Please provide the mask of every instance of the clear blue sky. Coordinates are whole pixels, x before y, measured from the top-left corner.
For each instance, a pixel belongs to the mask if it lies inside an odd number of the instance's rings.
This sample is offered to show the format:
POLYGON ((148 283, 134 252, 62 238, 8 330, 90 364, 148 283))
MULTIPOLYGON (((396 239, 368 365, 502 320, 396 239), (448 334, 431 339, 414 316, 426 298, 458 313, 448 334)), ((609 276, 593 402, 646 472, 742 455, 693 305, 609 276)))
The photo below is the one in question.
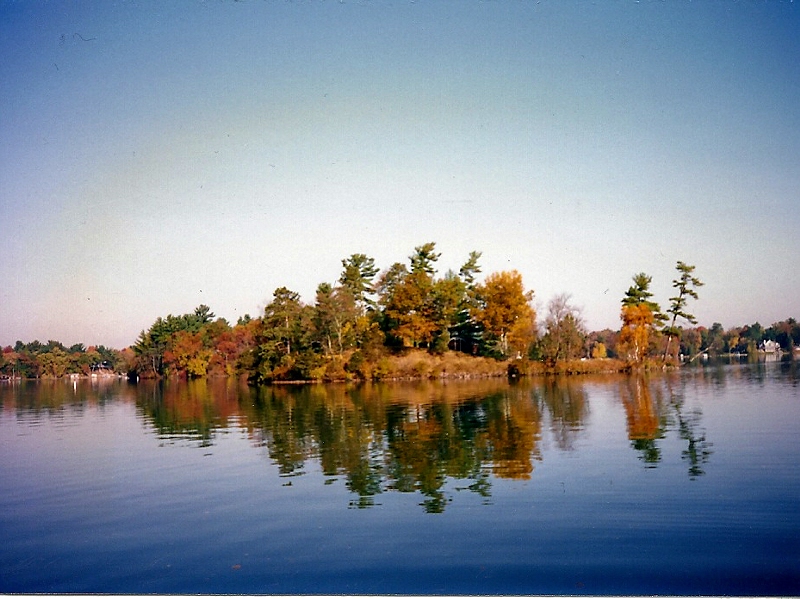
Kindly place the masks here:
POLYGON ((483 273, 516 268, 535 295, 541 315, 553 294, 570 292, 590 329, 619 328, 619 301, 637 271, 652 275, 656 299, 666 308, 677 259, 693 264, 706 284, 692 308, 702 325, 768 324, 800 314, 800 2, 619 0, 614 2, 341 0, 19 1, 0 2, 0 346, 33 339, 126 347, 159 316, 189 312, 202 302, 233 323, 243 314, 258 315, 278 286, 287 286, 312 303, 317 284, 338 279, 342 259, 357 251, 372 256, 381 268, 406 259, 416 245, 437 241, 440 273, 460 267, 471 250, 483 251, 483 273))

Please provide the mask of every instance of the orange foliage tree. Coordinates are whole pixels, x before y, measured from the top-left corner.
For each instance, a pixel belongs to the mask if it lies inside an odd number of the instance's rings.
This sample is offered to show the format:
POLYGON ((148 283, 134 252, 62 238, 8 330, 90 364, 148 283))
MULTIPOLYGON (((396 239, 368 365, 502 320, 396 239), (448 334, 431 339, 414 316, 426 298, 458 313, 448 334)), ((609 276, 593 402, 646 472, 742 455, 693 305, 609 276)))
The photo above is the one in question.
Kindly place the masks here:
POLYGON ((654 314, 648 305, 643 303, 623 306, 621 312, 621 318, 623 323, 619 338, 620 353, 632 362, 641 363, 646 356, 649 348, 650 334, 654 324, 654 314))
POLYGON ((650 299, 653 295, 648 289, 652 278, 644 273, 638 273, 633 276, 634 285, 629 288, 622 300, 622 307, 620 316, 623 323, 619 338, 619 353, 629 361, 640 364, 648 354, 651 337, 657 332, 656 327, 661 325, 667 319, 661 312, 658 304, 650 299))
POLYGON ((515 270, 491 273, 482 284, 477 286, 478 305, 474 310, 473 318, 483 329, 487 336, 487 341, 494 342, 499 353, 507 357, 512 350, 525 356, 530 345, 536 338, 536 314, 530 303, 533 298, 533 291, 525 291, 521 274, 515 270))

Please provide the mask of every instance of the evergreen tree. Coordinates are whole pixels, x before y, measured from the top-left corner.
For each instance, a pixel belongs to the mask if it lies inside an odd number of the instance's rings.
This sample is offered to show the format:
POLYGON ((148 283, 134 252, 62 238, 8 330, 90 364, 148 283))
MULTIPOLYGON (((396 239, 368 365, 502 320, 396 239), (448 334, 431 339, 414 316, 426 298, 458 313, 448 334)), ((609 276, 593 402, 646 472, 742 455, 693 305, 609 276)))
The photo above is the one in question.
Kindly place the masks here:
POLYGON ((370 297, 375 291, 373 284, 373 279, 378 273, 378 269, 375 265, 374 259, 365 255, 366 254, 353 254, 348 258, 342 260, 342 265, 344 269, 339 279, 339 283, 346 289, 350 291, 356 304, 363 308, 369 307, 374 308, 375 304, 370 297))
POLYGON ((692 324, 696 324, 697 320, 694 316, 686 311, 688 298, 698 299, 696 288, 703 286, 704 283, 692 275, 696 266, 686 264, 678 260, 676 268, 680 274, 679 278, 673 281, 673 287, 678 290, 677 296, 670 298, 671 305, 667 312, 672 315, 672 320, 670 325, 666 330, 667 336, 667 344, 665 349, 664 358, 666 361, 668 355, 670 346, 673 337, 679 333, 674 326, 678 317, 682 318, 692 324))

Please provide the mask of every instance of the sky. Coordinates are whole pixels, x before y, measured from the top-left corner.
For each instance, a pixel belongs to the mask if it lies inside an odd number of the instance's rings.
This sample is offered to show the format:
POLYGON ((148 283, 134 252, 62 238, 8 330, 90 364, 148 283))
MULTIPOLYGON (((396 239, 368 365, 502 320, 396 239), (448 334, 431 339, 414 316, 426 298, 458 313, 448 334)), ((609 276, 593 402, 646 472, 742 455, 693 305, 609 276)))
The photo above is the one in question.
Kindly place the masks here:
POLYGON ((311 304, 318 284, 339 279, 342 259, 359 252, 372 257, 381 269, 406 260, 416 247, 432 240, 441 254, 437 271, 458 270, 473 249, 481 252, 482 273, 519 270, 542 318, 551 297, 568 292, 590 330, 618 329, 620 301, 638 271, 652 276, 654 299, 667 308, 678 259, 694 266, 704 285, 689 307, 703 326, 768 325, 800 314, 800 2, 723 1, 332 0, 0 1, 0 346, 38 339, 125 348, 159 316, 188 313, 202 303, 233 324, 244 314, 259 315, 277 287, 287 286, 311 304))

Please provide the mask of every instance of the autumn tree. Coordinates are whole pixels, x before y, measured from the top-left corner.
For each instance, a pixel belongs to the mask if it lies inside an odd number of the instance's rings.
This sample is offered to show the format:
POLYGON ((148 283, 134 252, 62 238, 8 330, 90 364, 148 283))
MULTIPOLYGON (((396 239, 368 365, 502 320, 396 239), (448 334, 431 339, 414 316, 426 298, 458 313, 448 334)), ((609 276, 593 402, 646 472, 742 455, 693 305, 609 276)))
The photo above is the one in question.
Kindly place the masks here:
POLYGON ((645 304, 623 305, 621 312, 621 317, 623 324, 619 339, 620 348, 627 356, 628 360, 640 364, 646 356, 649 348, 650 335, 655 323, 653 311, 645 304))
POLYGON ((616 348, 617 350, 619 332, 607 328, 599 331, 592 331, 587 336, 586 345, 590 352, 592 358, 603 358, 607 357, 612 358, 617 357, 616 348))
POLYGON ((703 328, 681 328, 677 330, 681 351, 693 358, 704 352, 703 337, 703 328))
POLYGON ((404 345, 410 343, 413 347, 427 346, 431 343, 437 330, 436 315, 436 308, 433 295, 435 270, 434 265, 440 255, 435 252, 435 243, 430 242, 415 248, 414 253, 409 257, 410 271, 403 265, 396 262, 381 278, 380 286, 384 325, 389 333, 404 345))
POLYGON ((240 361, 242 357, 253 345, 252 325, 243 322, 220 333, 213 341, 213 355, 208 370, 227 376, 235 375, 242 365, 240 361))
POLYGON ((695 266, 686 264, 681 261, 677 261, 676 268, 680 276, 672 282, 672 286, 678 290, 677 295, 670 298, 671 305, 667 312, 672 315, 671 325, 664 330, 667 334, 667 342, 664 354, 664 360, 668 359, 667 358, 672 340, 675 335, 679 334, 675 327, 676 322, 679 317, 687 321, 692 324, 696 324, 697 320, 693 315, 686 311, 688 298, 698 299, 696 288, 703 286, 703 282, 691 274, 695 271, 695 266))
POLYGON ((735 353, 740 350, 741 332, 741 327, 734 327, 725 331, 723 337, 725 344, 726 351, 730 353, 735 353))
POLYGON ((648 353, 650 341, 656 327, 665 320, 658 304, 650 299, 653 295, 649 290, 652 278, 644 273, 639 273, 633 276, 634 285, 629 288, 622 300, 621 318, 623 325, 620 333, 619 342, 622 350, 627 353, 628 360, 638 363, 642 362, 648 353))
POLYGON ((433 282, 431 277, 426 271, 418 269, 409 273, 396 285, 390 298, 384 309, 388 321, 395 324, 392 333, 401 340, 408 341, 412 346, 417 347, 429 344, 433 339, 434 334, 437 329, 435 319, 435 308, 433 300, 433 282))
POLYGON ((253 346, 251 334, 248 343, 242 343, 242 333, 247 329, 246 325, 239 324, 233 329, 225 318, 216 318, 207 306, 201 305, 191 313, 176 317, 170 315, 164 319, 157 320, 157 327, 151 328, 150 335, 152 339, 167 333, 161 358, 161 373, 167 376, 185 376, 189 378, 199 378, 211 374, 234 375, 239 367, 239 360, 244 352, 248 351, 253 346), (154 331, 160 334, 154 336, 154 331))
POLYGON ((42 366, 42 374, 46 376, 61 377, 65 375, 69 370, 70 363, 69 354, 59 347, 56 347, 49 351, 44 352, 39 355, 39 361, 42 366))
MULTIPOLYGON (((135 357, 134 367, 139 375, 157 377, 165 374, 165 370, 171 366, 173 370, 184 370, 188 360, 176 361, 177 354, 173 351, 175 342, 179 341, 183 344, 188 342, 184 334, 197 334, 201 335, 200 341, 204 355, 202 359, 207 368, 206 351, 212 343, 208 335, 202 335, 203 329, 212 322, 215 316, 208 306, 201 304, 193 312, 177 316, 170 314, 163 318, 159 316, 147 331, 142 331, 133 346, 135 357)), ((195 363, 197 367, 196 372, 200 372, 204 369, 195 363)), ((196 376, 205 376, 204 372, 196 376)), ((181 351, 186 350, 185 345, 181 351)), ((191 347, 195 346, 190 342, 191 347)))
POLYGON ((474 319, 483 329, 489 342, 493 344, 500 355, 507 358, 511 350, 526 355, 529 347, 536 337, 535 312, 530 304, 533 298, 533 291, 525 291, 521 275, 516 270, 499 272, 490 274, 483 283, 476 287, 477 305, 473 311, 474 319))
POLYGON ((32 344, 25 344, 18 339, 13 348, 10 347, 3 350, 6 360, 3 373, 13 378, 38 378, 42 372, 42 366, 37 358, 36 353, 31 347, 32 344))
POLYGON ((440 256, 432 242, 417 246, 409 258, 409 264, 395 263, 380 275, 377 285, 382 327, 390 344, 409 345, 416 347, 426 347, 435 352, 442 352, 448 349, 452 331, 461 339, 466 333, 472 336, 477 326, 472 316, 476 303, 475 275, 481 271, 478 263, 481 253, 473 251, 458 273, 448 270, 443 277, 437 279, 435 265, 440 256))
POLYGON ((163 355, 164 365, 168 372, 173 371, 177 373, 184 372, 188 378, 196 378, 206 376, 213 352, 204 340, 203 336, 200 331, 194 332, 183 330, 172 334, 168 348, 163 355))
POLYGON ((405 278, 408 274, 408 270, 406 266, 399 262, 395 262, 389 268, 385 270, 379 275, 376 287, 378 295, 378 302, 380 309, 380 325, 386 337, 387 344, 393 345, 403 341, 394 333, 399 323, 395 317, 394 302, 395 293, 405 278))
POLYGON ((301 303, 299 294, 283 286, 273 292, 273 300, 266 306, 255 337, 255 347, 253 351, 253 380, 260 383, 283 378, 306 378, 314 360, 310 347, 310 333, 313 329, 313 309, 301 303))

